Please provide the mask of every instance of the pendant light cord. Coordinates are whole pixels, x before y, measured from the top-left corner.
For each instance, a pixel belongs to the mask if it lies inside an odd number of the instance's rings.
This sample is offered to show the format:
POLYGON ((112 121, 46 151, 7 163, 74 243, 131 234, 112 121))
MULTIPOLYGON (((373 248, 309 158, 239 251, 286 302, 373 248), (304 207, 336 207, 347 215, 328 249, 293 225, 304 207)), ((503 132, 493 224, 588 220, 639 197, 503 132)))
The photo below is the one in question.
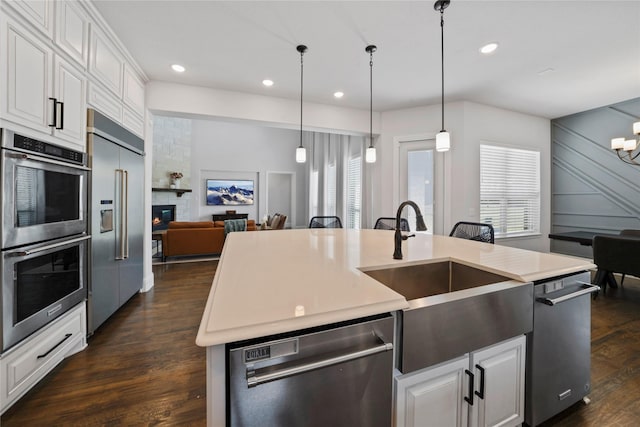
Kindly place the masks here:
POLYGON ((441 18, 440 22, 441 28, 441 116, 442 120, 441 127, 441 132, 445 132, 444 123, 444 4, 442 4, 440 10, 441 18))
POLYGON ((370 106, 370 146, 368 147, 372 148, 373 146, 372 119, 372 92, 373 88, 372 81, 373 56, 373 49, 371 49, 370 52, 370 106))
POLYGON ((304 50, 300 50, 300 62, 301 66, 300 81, 301 81, 300 88, 300 139, 300 147, 302 147, 302 135, 303 129, 302 131, 303 115, 303 60, 304 50))

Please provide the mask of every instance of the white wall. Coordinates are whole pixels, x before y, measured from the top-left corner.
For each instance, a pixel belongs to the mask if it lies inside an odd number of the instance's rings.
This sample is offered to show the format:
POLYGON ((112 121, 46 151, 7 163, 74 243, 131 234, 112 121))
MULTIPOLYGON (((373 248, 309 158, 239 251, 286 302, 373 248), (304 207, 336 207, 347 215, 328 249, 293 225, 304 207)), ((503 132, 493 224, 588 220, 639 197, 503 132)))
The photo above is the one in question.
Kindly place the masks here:
MULTIPOLYGON (((212 120, 199 120, 192 120, 192 147, 191 166, 193 191, 191 201, 192 220, 211 220, 211 213, 223 213, 227 209, 234 209, 239 213, 248 213, 250 218, 259 222, 265 213, 272 214, 275 212, 266 212, 266 171, 295 172, 297 195, 296 193, 297 206, 304 208, 304 166, 295 162, 295 149, 299 142, 299 131, 262 126, 245 123, 231 123, 212 120), (255 203, 251 206, 241 206, 227 207, 206 205, 205 181, 207 178, 232 179, 251 179, 255 181, 255 203)), ((303 211, 283 212, 292 222, 287 225, 296 226, 295 220, 301 224, 307 221, 303 211)))
MULTIPOLYGON (((226 170, 259 173, 259 191, 265 190, 264 175, 265 170, 289 171, 290 151, 297 145, 296 133, 283 133, 281 137, 288 141, 288 148, 282 151, 271 145, 267 148, 262 144, 247 146, 242 145, 262 138, 258 129, 266 130, 276 127, 296 130, 299 125, 299 103, 291 100, 152 81, 147 86, 147 106, 152 111, 205 119, 197 125, 203 129, 198 138, 194 137, 193 170, 226 170), (245 138, 236 137, 248 122, 255 126, 245 138), (211 138, 218 130, 221 146, 209 147, 211 138), (236 148, 254 153, 255 157, 234 155, 236 148), (222 126, 216 130, 208 125, 213 123, 222 126), (237 121, 232 123, 215 122, 211 120, 237 121), (260 164, 270 158, 268 166, 260 164)), ((542 202, 541 207, 541 236, 498 241, 502 244, 541 251, 549 251, 550 161, 550 121, 545 119, 469 102, 457 102, 445 105, 445 127, 452 135, 452 149, 444 155, 445 172, 444 229, 449 230, 454 223, 460 220, 477 220, 479 216, 479 143, 485 141, 537 149, 541 151, 542 202)), ((398 205, 398 178, 396 145, 393 138, 416 135, 435 135, 440 129, 440 105, 428 106, 374 114, 374 133, 380 134, 375 143, 378 150, 378 162, 370 167, 373 184, 369 194, 373 198, 372 218, 394 211, 398 205)), ((367 135, 369 128, 368 111, 305 103, 304 129, 367 135)), ((194 212, 198 212, 197 218, 205 218, 208 213, 204 206, 204 195, 193 193, 194 212)), ((203 191, 204 184, 194 185, 194 191, 203 191)), ((258 204, 258 219, 264 214, 258 204)), ((298 181, 302 175, 302 169, 297 170, 298 181)), ((297 184, 298 193, 306 187, 297 184)), ((299 217, 298 224, 305 222, 299 217)))
MULTIPOLYGON (((479 146, 482 141, 528 149, 539 150, 541 154, 541 232, 539 236, 522 238, 500 239, 498 244, 545 252, 549 252, 550 208, 550 120, 469 102, 458 102, 445 105, 445 128, 451 133, 452 147, 449 152, 436 154, 445 157, 445 211, 444 229, 449 230, 458 220, 479 221, 479 146)), ((389 211, 388 206, 398 206, 398 195, 397 145, 393 139, 415 135, 434 136, 441 127, 440 106, 423 107, 382 113, 381 151, 379 170, 380 198, 375 205, 380 213, 389 211)))

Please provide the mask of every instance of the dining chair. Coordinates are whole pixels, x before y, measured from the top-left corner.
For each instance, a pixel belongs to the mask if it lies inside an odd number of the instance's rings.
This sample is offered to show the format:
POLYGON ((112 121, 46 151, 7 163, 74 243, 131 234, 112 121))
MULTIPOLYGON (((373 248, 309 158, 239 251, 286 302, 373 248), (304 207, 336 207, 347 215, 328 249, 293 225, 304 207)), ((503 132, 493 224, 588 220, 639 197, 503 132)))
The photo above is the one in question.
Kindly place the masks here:
MULTIPOLYGON (((381 217, 377 219, 373 229, 395 230, 396 224, 396 218, 392 217, 381 217)), ((400 223, 400 231, 410 231, 409 221, 405 218, 401 218, 400 223)))
POLYGON ((463 239, 479 241, 494 244, 494 229, 491 224, 470 222, 461 221, 455 224, 451 231, 449 236, 461 238, 463 239))
POLYGON ((338 216, 315 216, 310 219, 309 228, 343 228, 341 220, 338 216))

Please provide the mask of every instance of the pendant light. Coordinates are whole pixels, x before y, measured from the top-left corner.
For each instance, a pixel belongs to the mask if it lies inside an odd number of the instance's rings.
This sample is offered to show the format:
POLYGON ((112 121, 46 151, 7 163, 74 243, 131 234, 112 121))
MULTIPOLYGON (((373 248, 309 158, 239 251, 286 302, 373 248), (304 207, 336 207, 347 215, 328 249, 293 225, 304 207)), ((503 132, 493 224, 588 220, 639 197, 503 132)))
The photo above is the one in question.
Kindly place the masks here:
POLYGON ((376 163, 376 150, 373 144, 372 121, 373 108, 372 105, 372 92, 373 88, 372 83, 373 56, 373 54, 378 48, 374 45, 368 45, 365 50, 370 56, 370 103, 370 144, 365 153, 365 161, 368 163, 376 163))
POLYGON ((444 40, 444 10, 450 5, 450 0, 437 0, 434 5, 434 9, 440 12, 441 40, 441 114, 442 121, 441 130, 436 136, 436 150, 440 152, 448 151, 450 147, 450 134, 444 129, 444 40))
POLYGON ((295 48, 300 54, 300 119, 300 143, 296 150, 296 163, 306 163, 306 150, 302 144, 303 133, 302 129, 303 111, 303 56, 307 49, 306 45, 299 45, 295 48))

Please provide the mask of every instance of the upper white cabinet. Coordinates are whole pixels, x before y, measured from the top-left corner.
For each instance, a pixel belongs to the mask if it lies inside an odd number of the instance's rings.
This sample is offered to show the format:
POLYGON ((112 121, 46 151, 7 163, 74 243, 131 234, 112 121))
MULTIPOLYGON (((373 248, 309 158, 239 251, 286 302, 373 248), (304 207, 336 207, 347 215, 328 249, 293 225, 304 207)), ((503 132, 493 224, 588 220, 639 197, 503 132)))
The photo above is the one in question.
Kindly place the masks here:
POLYGON ((56 4, 56 22, 55 41, 57 46, 85 68, 88 60, 89 18, 77 1, 61 1, 56 4))
POLYGON ((12 7, 36 29, 46 35, 48 38, 53 39, 54 25, 54 0, 2 0, 2 2, 12 7))
POLYGON ((476 351, 445 363, 400 376, 396 380, 396 427, 414 427, 431 425, 457 427, 520 426, 524 421, 524 401, 525 355, 526 339, 525 335, 476 351))
POLYGON ((144 116, 144 85, 138 78, 132 69, 128 64, 125 64, 124 71, 123 98, 124 103, 140 116, 144 116))
POLYGON ((90 38, 89 65, 89 72, 96 82, 91 83, 88 101, 90 105, 136 134, 140 136, 144 136, 144 83, 138 76, 131 65, 127 63, 117 48, 101 30, 92 27, 90 38))
POLYGON ((91 27, 91 47, 89 55, 89 70, 92 76, 94 77, 108 89, 112 91, 116 96, 121 97, 122 95, 124 64, 124 60, 113 43, 98 29, 94 26, 91 27))
POLYGON ((56 112, 58 125, 54 127, 55 135, 60 137, 70 142, 78 143, 83 146, 86 136, 86 81, 83 75, 67 62, 56 56, 54 62, 54 73, 55 79, 54 88, 54 97, 58 102, 57 108, 62 109, 56 112))
POLYGON ((0 113, 2 118, 30 128, 39 132, 57 137, 81 147, 85 147, 86 107, 86 80, 81 72, 64 60, 53 53, 52 49, 16 22, 3 15, 1 22, 2 39, 7 43, 1 56, 2 82, 2 92, 6 94, 0 113))

